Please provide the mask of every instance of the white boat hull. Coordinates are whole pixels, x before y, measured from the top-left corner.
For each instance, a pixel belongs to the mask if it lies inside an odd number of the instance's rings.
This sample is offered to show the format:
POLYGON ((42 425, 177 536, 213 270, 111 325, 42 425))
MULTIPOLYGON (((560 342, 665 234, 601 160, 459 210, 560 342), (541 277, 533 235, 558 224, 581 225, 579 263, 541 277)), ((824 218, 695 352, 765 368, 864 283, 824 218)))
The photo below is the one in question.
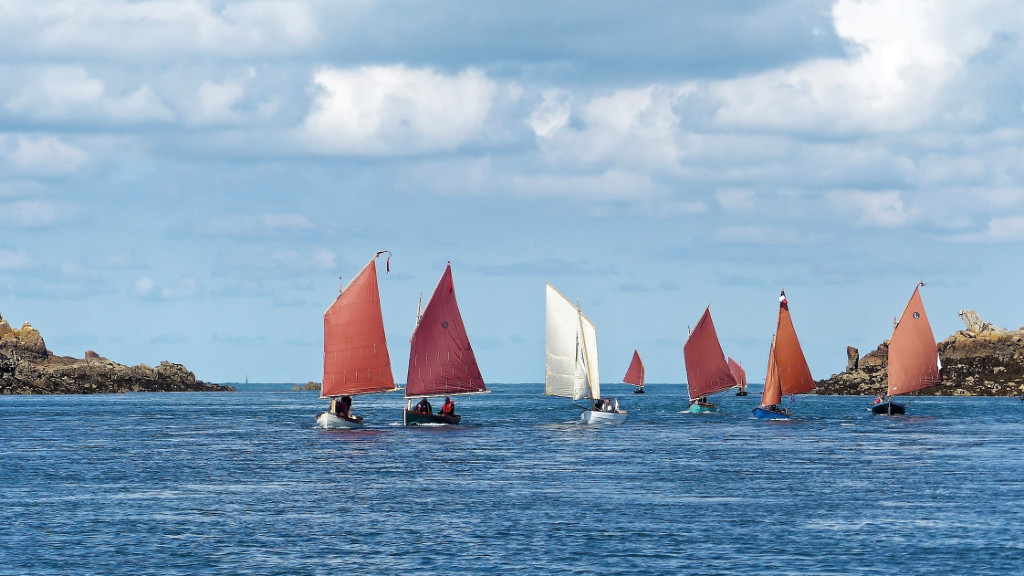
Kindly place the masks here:
POLYGON ((317 424, 321 427, 327 429, 344 429, 361 428, 364 426, 361 421, 357 422, 339 418, 335 415, 328 412, 323 412, 317 418, 317 424))
POLYGON ((590 410, 586 410, 581 415, 581 421, 585 424, 620 424, 625 422, 627 415, 625 411, 615 412, 607 412, 590 410))

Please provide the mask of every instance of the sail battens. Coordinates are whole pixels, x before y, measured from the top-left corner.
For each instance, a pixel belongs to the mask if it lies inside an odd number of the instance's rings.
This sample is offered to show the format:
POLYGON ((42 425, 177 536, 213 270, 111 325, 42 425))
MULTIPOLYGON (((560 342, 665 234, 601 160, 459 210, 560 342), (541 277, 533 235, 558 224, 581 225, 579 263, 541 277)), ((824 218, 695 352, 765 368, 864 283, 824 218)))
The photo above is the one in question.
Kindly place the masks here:
POLYGON ((730 370, 721 346, 708 308, 706 308, 702 316, 690 334, 684 346, 684 355, 690 399, 693 400, 700 397, 720 392, 738 385, 730 370))
POLYGON ((919 291, 920 283, 915 289, 900 319, 895 328, 888 347, 888 395, 907 394, 938 384, 941 380, 937 347, 924 307, 919 291))
POLYGON ((478 393, 487 390, 470 343, 455 296, 450 263, 424 308, 410 341, 410 365, 405 394, 406 398, 478 393), (413 359, 422 356, 423 363, 419 368, 413 359), (459 351, 464 351, 464 356, 459 358, 459 351))

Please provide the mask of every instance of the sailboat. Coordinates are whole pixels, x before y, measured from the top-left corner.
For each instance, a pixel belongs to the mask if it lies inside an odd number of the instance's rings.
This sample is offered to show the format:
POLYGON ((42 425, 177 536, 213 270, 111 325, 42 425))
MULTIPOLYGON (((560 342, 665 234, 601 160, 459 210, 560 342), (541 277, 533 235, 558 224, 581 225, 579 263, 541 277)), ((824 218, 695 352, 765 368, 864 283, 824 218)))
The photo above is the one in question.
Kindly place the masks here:
POLYGON ((941 383, 940 364, 937 348, 919 291, 924 282, 920 282, 916 287, 900 319, 894 329, 888 348, 888 383, 886 396, 870 408, 874 414, 900 415, 906 412, 906 406, 890 401, 893 395, 910 393, 941 383))
POLYGON ((583 409, 580 419, 584 424, 617 424, 625 421, 627 412, 611 408, 601 398, 595 325, 582 313, 578 304, 574 305, 552 286, 546 284, 546 361, 545 394, 578 400, 589 399, 592 405, 583 409), (602 408, 613 410, 606 412, 602 408))
POLYGON ((485 385, 467 334, 455 295, 450 261, 422 313, 418 314, 417 323, 411 338, 409 366, 405 395, 407 406, 403 413, 403 421, 406 425, 427 423, 458 424, 461 420, 461 414, 428 414, 412 410, 412 399, 436 396, 453 396, 488 392, 485 385))
POLYGON ((338 296, 324 315, 324 363, 320 398, 332 400, 330 409, 317 417, 317 424, 325 428, 358 428, 363 426, 363 419, 349 413, 352 396, 356 395, 397 390, 393 376, 383 323, 377 279, 376 258, 388 251, 382 251, 377 253, 338 296))
POLYGON ((730 370, 718 338, 708 306, 689 335, 684 347, 684 354, 690 403, 685 412, 695 414, 718 411, 718 405, 707 401, 707 396, 738 386, 737 381, 730 370))
POLYGON ((770 349, 765 384, 761 405, 752 411, 758 419, 788 419, 792 416, 788 409, 780 407, 782 396, 807 393, 813 390, 815 385, 798 340, 791 318, 787 299, 783 290, 779 298, 779 313, 777 327, 770 349))
POLYGON ((643 362, 636 350, 635 350, 630 364, 623 378, 622 382, 636 386, 634 393, 641 394, 645 393, 644 388, 644 383, 645 371, 643 362))
POLYGON ((737 382, 739 386, 739 390, 736 392, 735 396, 747 396, 748 392, 746 391, 747 381, 745 371, 736 360, 728 356, 727 360, 729 368, 737 382))

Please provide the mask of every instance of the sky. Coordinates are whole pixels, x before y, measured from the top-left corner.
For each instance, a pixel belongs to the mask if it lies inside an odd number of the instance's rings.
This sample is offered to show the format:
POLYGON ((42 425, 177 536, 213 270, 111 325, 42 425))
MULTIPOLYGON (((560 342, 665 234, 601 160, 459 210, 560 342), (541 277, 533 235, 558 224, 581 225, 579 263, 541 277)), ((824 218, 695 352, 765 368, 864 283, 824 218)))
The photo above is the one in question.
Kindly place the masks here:
POLYGON ((492 2, 442 0, 74 1, 0 0, 0 313, 16 327, 30 320, 55 354, 80 357, 89 349, 123 364, 181 362, 207 382, 305 382, 322 377, 322 315, 346 283, 380 250, 391 251, 390 274, 379 267, 382 305, 396 381, 404 382, 418 299, 428 297, 450 260, 460 308, 487 383, 543 382, 545 281, 579 304, 597 327, 602 382, 619 382, 636 348, 644 356, 649 383, 685 382, 682 345, 708 304, 725 352, 743 363, 751 381, 762 381, 782 288, 787 292, 793 320, 815 378, 844 370, 847 344, 868 352, 885 340, 919 280, 937 341, 964 327, 956 311, 973 308, 988 322, 1012 329, 1024 324, 1021 259, 1024 232, 1024 4, 1010 1, 836 0, 610 2, 599 0, 492 2))

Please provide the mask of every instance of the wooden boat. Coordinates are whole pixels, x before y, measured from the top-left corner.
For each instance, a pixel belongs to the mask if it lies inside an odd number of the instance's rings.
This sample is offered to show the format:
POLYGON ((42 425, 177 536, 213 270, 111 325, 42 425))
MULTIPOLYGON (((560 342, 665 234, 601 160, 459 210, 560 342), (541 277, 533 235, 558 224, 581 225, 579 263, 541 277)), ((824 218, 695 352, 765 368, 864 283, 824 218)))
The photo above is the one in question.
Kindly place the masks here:
POLYGON ((736 360, 728 356, 727 360, 730 370, 732 373, 738 384, 739 388, 735 395, 738 396, 747 396, 748 392, 746 391, 747 381, 745 371, 736 360))
POLYGON ((410 342, 410 358, 405 396, 408 405, 403 412, 403 423, 407 425, 418 424, 458 424, 461 420, 461 415, 426 414, 414 411, 412 407, 412 399, 486 393, 486 388, 464 325, 455 294, 450 261, 426 305, 418 318, 410 342))
POLYGON ((639 394, 644 394, 644 383, 645 371, 643 362, 636 350, 635 350, 630 364, 623 378, 622 382, 636 386, 634 393, 639 394))
POLYGON ((690 333, 684 347, 684 354, 690 403, 684 412, 695 414, 718 411, 718 405, 707 401, 708 396, 736 387, 738 384, 730 369, 723 352, 708 307, 704 312, 694 328, 690 333))
POLYGON ((320 398, 332 400, 331 409, 317 416, 317 424, 325 428, 357 428, 363 425, 362 418, 349 414, 347 418, 335 407, 340 405, 340 399, 357 395, 397 390, 393 376, 383 323, 377 279, 375 260, 387 250, 376 253, 347 287, 343 289, 324 315, 324 363, 320 398))
POLYGON ((545 395, 564 397, 574 400, 590 400, 590 405, 584 408, 579 419, 586 424, 618 424, 626 421, 626 411, 600 411, 596 404, 601 398, 595 325, 583 315, 578 304, 574 305, 552 286, 546 284, 546 360, 545 395))
POLYGON ((895 415, 906 414, 906 406, 892 401, 891 397, 898 394, 907 394, 941 383, 940 365, 936 343, 926 314, 919 290, 925 283, 921 282, 916 287, 900 319, 894 329, 888 348, 888 374, 887 391, 886 396, 870 408, 874 414, 895 415))
POLYGON ((770 349, 765 384, 761 405, 753 410, 756 418, 770 420, 791 418, 790 410, 780 407, 782 395, 793 395, 811 392, 815 388, 813 379, 799 343, 791 318, 785 293, 783 290, 779 299, 779 313, 777 327, 770 349))

